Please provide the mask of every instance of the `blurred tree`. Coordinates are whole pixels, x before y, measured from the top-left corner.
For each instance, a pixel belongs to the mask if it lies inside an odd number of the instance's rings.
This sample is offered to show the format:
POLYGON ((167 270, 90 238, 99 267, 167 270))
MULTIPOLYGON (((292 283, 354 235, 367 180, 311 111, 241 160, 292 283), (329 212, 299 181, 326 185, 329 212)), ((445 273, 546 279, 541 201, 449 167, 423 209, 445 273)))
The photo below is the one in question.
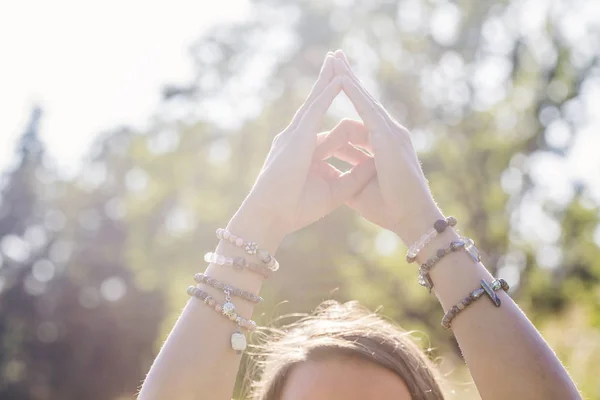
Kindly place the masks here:
POLYGON ((122 257, 127 228, 119 221, 118 205, 113 204, 120 186, 107 184, 90 193, 65 182, 56 181, 45 160, 43 146, 37 135, 41 110, 35 107, 29 125, 22 137, 19 151, 20 163, 6 178, 6 185, 2 193, 0 225, 0 239, 3 261, 0 271, 0 399, 105 399, 133 395, 152 360, 158 324, 163 318, 162 296, 158 293, 140 290, 133 283, 122 257))
POLYGON ((30 299, 28 291, 39 293, 41 288, 31 277, 34 256, 44 245, 47 239, 45 233, 40 227, 44 207, 38 196, 39 186, 35 173, 41 168, 44 154, 43 146, 37 135, 42 111, 37 105, 32 111, 29 122, 21 138, 19 146, 19 161, 14 169, 4 180, 0 208, 0 242, 2 253, 0 260, 0 339, 1 346, 0 359, 0 398, 28 398, 29 390, 26 380, 28 359, 28 352, 34 350, 30 348, 38 320, 36 305, 30 299))

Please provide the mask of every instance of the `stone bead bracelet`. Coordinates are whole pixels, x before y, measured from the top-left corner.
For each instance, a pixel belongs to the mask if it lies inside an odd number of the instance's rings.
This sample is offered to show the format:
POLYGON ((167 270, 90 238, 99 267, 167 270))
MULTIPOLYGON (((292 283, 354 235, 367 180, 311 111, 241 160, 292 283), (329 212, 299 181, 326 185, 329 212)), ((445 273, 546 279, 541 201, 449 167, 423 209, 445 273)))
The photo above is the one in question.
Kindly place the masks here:
POLYGON ((237 315, 235 307, 226 306, 228 303, 221 304, 206 292, 194 286, 189 286, 187 290, 188 294, 201 300, 215 310, 228 318, 242 328, 246 329, 249 331, 254 331, 257 326, 255 322, 251 320, 249 320, 237 315))
POLYGON ((195 273, 194 280, 198 283, 203 283, 211 286, 217 289, 225 291, 226 296, 231 295, 242 298, 253 303, 258 304, 263 302, 263 298, 252 293, 233 287, 213 278, 201 273, 195 273))
MULTIPOLYGON (((198 288, 193 286, 188 286, 187 293, 191 296, 201 300, 208 306, 237 324, 238 328, 245 329, 249 331, 253 331, 256 330, 257 326, 255 322, 237 315, 235 307, 232 303, 228 301, 223 304, 219 303, 207 293, 198 288)), ((232 349, 236 351, 239 355, 247 346, 247 341, 245 335, 238 330, 233 333, 230 340, 232 349)))
POLYGON ((406 257, 407 262, 411 263, 415 261, 417 256, 424 247, 434 238, 445 230, 449 226, 453 227, 457 224, 457 220, 454 217, 450 216, 444 219, 440 219, 436 221, 431 229, 421 236, 421 238, 411 246, 408 250, 406 257))
POLYGON ((241 238, 236 236, 230 232, 225 229, 219 228, 216 232, 217 238, 221 240, 226 240, 230 243, 242 249, 247 253, 251 255, 254 255, 270 269, 270 270, 275 271, 279 269, 279 264, 275 258, 271 256, 268 251, 259 249, 257 243, 245 240, 241 238))
POLYGON ((495 292, 501 289, 506 292, 510 289, 508 283, 503 279, 498 279, 488 284, 485 280, 481 280, 481 287, 472 292, 466 297, 454 306, 447 312, 442 319, 441 324, 445 329, 451 329, 451 322, 457 314, 483 296, 483 294, 487 294, 497 308, 501 305, 501 301, 495 292))
POLYGON ((232 267, 239 270, 246 269, 252 272, 260 275, 266 279, 271 278, 274 272, 264 264, 256 264, 248 262, 244 257, 230 257, 217 254, 212 252, 209 252, 204 255, 204 260, 208 263, 212 263, 221 266, 225 266, 232 267))
POLYGON ((419 267, 419 273, 418 282, 420 285, 426 287, 430 293, 433 287, 433 283, 429 277, 429 273, 433 266, 445 256, 453 252, 464 249, 475 262, 480 262, 480 254, 471 238, 463 237, 459 239, 452 241, 447 247, 438 249, 435 255, 429 259, 419 267))

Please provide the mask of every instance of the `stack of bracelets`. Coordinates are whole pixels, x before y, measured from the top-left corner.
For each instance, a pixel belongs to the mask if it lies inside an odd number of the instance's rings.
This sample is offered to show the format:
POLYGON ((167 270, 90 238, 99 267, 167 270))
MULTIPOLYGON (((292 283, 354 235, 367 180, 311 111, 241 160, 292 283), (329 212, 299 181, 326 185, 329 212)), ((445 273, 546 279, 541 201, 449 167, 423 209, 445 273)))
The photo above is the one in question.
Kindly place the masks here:
MULTIPOLYGON (((252 331, 256 330, 256 323, 238 315, 231 296, 238 297, 255 304, 260 304, 264 300, 259 296, 231 286, 202 273, 197 273, 194 278, 198 286, 190 286, 187 291, 190 296, 200 299, 207 305, 225 317, 236 323, 238 329, 231 335, 231 346, 239 355, 247 346, 246 338, 241 329, 252 331), (200 289, 199 285, 207 285, 223 291, 225 303, 220 303, 206 292, 200 289)), ((256 257, 260 263, 251 263, 243 257, 229 257, 210 252, 204 256, 204 261, 220 266, 228 267, 238 270, 246 270, 259 275, 263 278, 269 278, 279 267, 279 263, 267 251, 259 249, 256 243, 246 241, 224 229, 218 229, 216 233, 219 240, 224 240, 242 249, 247 253, 256 257)), ((456 251, 465 251, 475 263, 480 262, 480 255, 473 241, 465 236, 451 242, 445 247, 438 250, 435 255, 420 265, 418 283, 431 291, 434 286, 429 274, 433 267, 445 256, 456 251)), ((509 286, 502 278, 489 283, 482 279, 481 287, 475 290, 449 310, 444 316, 441 323, 444 328, 450 329, 452 320, 456 315, 485 294, 490 298, 495 306, 499 307, 501 303, 500 299, 495 292, 501 289, 508 292, 509 286)), ((409 263, 415 262, 418 255, 433 238, 442 233, 449 227, 454 227, 458 221, 452 217, 443 219, 437 220, 431 229, 409 248, 406 258, 409 263)))
MULTIPOLYGON (((434 285, 429 275, 432 268, 444 257, 453 252, 464 250, 471 258, 476 263, 480 262, 480 254, 473 241, 470 238, 462 237, 460 239, 452 241, 448 246, 438 249, 432 257, 420 265, 419 270, 418 283, 422 286, 426 287, 430 293, 434 285)), ((495 292, 501 289, 507 292, 510 287, 504 279, 497 279, 490 283, 481 279, 481 287, 472 292, 466 297, 450 309, 444 316, 441 323, 444 328, 450 329, 452 320, 456 315, 485 294, 492 300, 493 304, 498 308, 501 304, 500 300, 495 292)), ((429 231, 422 235, 420 239, 409 248, 406 257, 408 263, 415 262, 418 255, 432 239, 443 232, 449 227, 453 227, 457 224, 457 220, 451 216, 447 218, 437 220, 429 231)))
MULTIPOLYGON (((225 317, 236 323, 238 329, 231 335, 231 346, 239 355, 247 346, 246 338, 241 329, 252 331, 256 330, 256 323, 238 315, 235 306, 232 301, 232 296, 237 297, 258 305, 263 301, 261 297, 234 287, 201 273, 197 273, 193 278, 199 285, 188 287, 187 293, 191 296, 199 299, 225 317), (225 303, 220 303, 206 292, 198 288, 202 284, 224 291, 225 303)), ((218 239, 225 240, 242 249, 248 254, 256 256, 260 263, 250 263, 243 257, 228 257, 214 253, 207 253, 204 257, 204 261, 220 266, 232 267, 237 270, 246 270, 259 275, 263 278, 269 278, 279 267, 278 262, 266 251, 259 249, 257 244, 253 242, 248 242, 224 229, 218 229, 216 233, 218 239)))

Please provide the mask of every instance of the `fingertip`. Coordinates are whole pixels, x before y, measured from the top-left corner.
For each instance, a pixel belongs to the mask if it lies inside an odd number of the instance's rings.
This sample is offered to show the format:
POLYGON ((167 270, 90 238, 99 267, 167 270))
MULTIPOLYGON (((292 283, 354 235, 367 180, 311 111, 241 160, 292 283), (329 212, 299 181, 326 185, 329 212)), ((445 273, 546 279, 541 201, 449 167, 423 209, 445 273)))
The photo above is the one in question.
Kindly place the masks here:
POLYGON ((332 78, 335 72, 334 73, 333 63, 334 59, 333 55, 328 54, 325 58, 320 73, 320 77, 324 77, 328 80, 332 78))

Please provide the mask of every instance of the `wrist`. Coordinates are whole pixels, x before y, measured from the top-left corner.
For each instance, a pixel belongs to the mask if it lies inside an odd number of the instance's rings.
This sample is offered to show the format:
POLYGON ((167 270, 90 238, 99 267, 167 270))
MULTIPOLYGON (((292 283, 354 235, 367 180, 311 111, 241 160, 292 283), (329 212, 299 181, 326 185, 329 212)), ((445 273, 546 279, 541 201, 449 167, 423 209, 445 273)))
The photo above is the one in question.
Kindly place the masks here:
POLYGON ((399 223, 393 230, 405 244, 408 248, 420 239, 422 235, 429 231, 434 225, 437 220, 445 218, 443 214, 436 205, 432 203, 431 205, 420 208, 418 212, 415 212, 411 218, 399 223))
POLYGON ((233 216, 227 225, 226 229, 237 236, 242 238, 247 241, 256 242, 259 248, 268 251, 271 255, 275 254, 285 235, 280 226, 273 220, 258 216, 242 206, 233 216))

